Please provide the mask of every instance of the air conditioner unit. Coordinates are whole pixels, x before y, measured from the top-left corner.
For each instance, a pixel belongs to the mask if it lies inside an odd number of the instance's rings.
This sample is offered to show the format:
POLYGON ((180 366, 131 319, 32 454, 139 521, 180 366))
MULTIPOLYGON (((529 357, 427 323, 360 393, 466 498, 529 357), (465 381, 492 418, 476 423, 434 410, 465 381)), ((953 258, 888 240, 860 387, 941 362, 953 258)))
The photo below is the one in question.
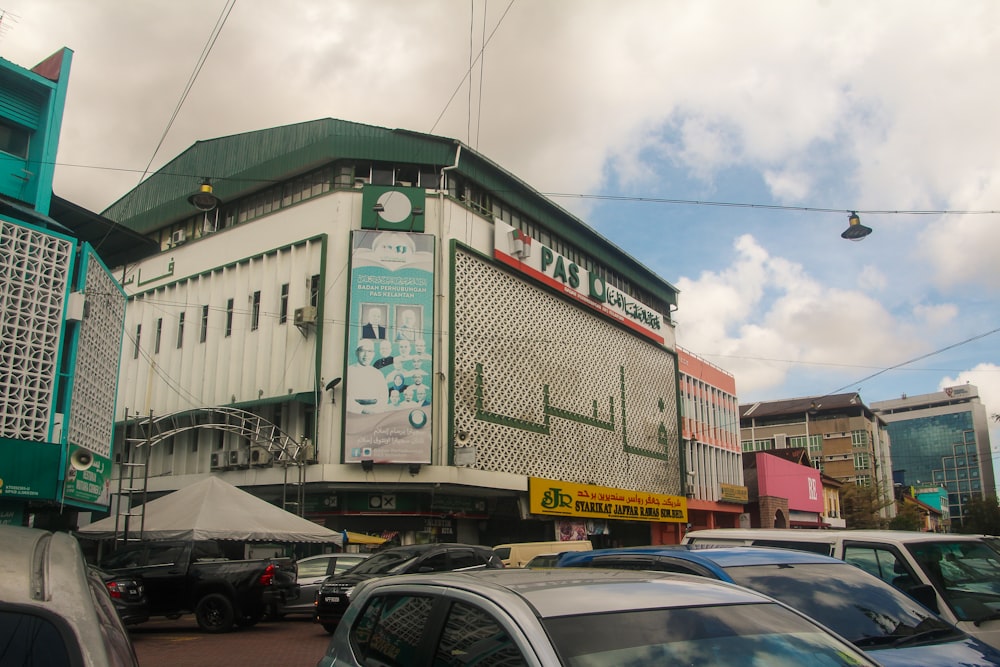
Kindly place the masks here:
POLYGON ((312 306, 305 306, 294 309, 294 324, 298 326, 301 325, 312 324, 316 324, 317 312, 316 307, 312 306))
POLYGON ((242 467, 244 468, 249 466, 249 452, 244 449, 237 449, 229 452, 229 463, 230 467, 242 467))
POLYGON ((261 467, 271 465, 273 456, 271 452, 264 449, 254 448, 250 453, 250 465, 261 467))
POLYGON ((210 460, 210 468, 214 470, 226 469, 226 456, 224 452, 212 452, 210 460))
POLYGON ((304 450, 301 454, 302 460, 308 463, 317 463, 318 461, 315 443, 309 441, 304 443, 304 450))
POLYGON ((171 232, 171 245, 178 245, 184 243, 186 240, 186 231, 183 229, 179 229, 171 232))

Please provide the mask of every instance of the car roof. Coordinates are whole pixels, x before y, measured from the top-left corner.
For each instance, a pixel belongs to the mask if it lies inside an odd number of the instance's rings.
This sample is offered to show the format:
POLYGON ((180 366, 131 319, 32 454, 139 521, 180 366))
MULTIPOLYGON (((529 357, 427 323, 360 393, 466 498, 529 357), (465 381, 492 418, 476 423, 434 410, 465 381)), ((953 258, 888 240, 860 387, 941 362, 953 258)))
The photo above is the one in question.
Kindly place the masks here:
POLYGON ((99 653, 105 649, 88 577, 99 575, 87 565, 77 539, 68 533, 0 524, 0 560, 9 576, 0 577, 0 604, 34 608, 46 616, 57 615, 67 622, 77 636, 80 648, 85 652, 87 664, 95 664, 107 659, 99 653))
POLYGON ((492 551, 492 548, 488 546, 460 543, 442 542, 444 543, 433 543, 406 545, 393 547, 381 550, 375 553, 404 552, 414 552, 418 553, 432 550, 454 548, 466 548, 484 551, 492 551))
POLYGON ((76 540, 70 534, 15 526, 0 526, 0 555, 6 571, 23 573, 29 576, 12 576, 0 577, 0 600, 10 603, 21 603, 50 608, 58 608, 61 613, 73 614, 74 608, 85 602, 91 607, 89 591, 84 584, 86 580, 88 567, 82 557, 82 553, 76 540), (88 597, 84 600, 74 598, 82 593, 88 597))
POLYGON ((590 552, 566 552, 561 556, 560 564, 598 560, 603 556, 614 555, 648 555, 673 557, 693 562, 710 563, 720 567, 779 564, 798 564, 817 563, 841 566, 846 564, 842 560, 810 552, 779 548, 748 546, 716 547, 706 548, 693 546, 658 546, 603 549, 590 552))
POLYGON ((691 531, 686 536, 691 539, 717 537, 722 538, 747 539, 783 539, 791 541, 833 541, 839 538, 859 540, 889 540, 903 542, 962 541, 980 541, 985 536, 974 534, 945 534, 929 532, 864 529, 824 529, 820 530, 798 529, 726 529, 706 529, 691 531))
POLYGON ((504 569, 402 575, 375 580, 364 589, 367 594, 385 587, 439 586, 451 590, 465 590, 488 598, 505 609, 513 598, 519 598, 527 603, 543 618, 638 609, 654 609, 726 604, 772 603, 772 599, 759 593, 718 581, 684 574, 624 570, 567 568, 559 569, 530 569, 510 568, 504 569))
POLYGON ((349 559, 364 559, 369 557, 373 554, 367 553, 355 553, 334 553, 320 554, 303 557, 296 561, 300 563, 306 561, 321 559, 331 559, 333 558, 340 559, 344 558, 349 559))

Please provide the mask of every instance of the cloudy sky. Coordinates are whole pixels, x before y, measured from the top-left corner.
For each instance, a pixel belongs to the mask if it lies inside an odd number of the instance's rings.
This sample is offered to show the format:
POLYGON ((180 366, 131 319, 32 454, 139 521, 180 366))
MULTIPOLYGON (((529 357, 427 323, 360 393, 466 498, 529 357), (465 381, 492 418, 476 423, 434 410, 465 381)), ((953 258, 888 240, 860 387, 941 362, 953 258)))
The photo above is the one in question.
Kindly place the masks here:
POLYGON ((55 179, 56 194, 100 212, 158 167, 201 139, 327 117, 459 138, 577 215, 680 289, 679 344, 734 374, 741 402, 859 390, 866 403, 935 391, 968 381, 978 386, 990 413, 1000 413, 1000 140, 1000 85, 1000 4, 994 0, 841 2, 822 0, 735 2, 700 0, 173 0, 0 0, 0 57, 29 68, 63 46, 75 51, 55 179), (852 209, 875 233, 859 243, 840 239, 852 209))

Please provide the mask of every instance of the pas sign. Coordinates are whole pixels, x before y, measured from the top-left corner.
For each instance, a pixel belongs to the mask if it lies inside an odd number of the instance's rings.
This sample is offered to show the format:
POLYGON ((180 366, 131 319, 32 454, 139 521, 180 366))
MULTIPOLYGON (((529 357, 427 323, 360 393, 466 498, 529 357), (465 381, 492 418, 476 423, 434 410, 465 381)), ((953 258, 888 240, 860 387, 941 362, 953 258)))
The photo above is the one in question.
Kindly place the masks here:
POLYGON ((582 267, 500 220, 494 219, 494 257, 508 265, 610 317, 662 345, 665 340, 664 334, 665 320, 662 314, 605 282, 601 276, 582 267))

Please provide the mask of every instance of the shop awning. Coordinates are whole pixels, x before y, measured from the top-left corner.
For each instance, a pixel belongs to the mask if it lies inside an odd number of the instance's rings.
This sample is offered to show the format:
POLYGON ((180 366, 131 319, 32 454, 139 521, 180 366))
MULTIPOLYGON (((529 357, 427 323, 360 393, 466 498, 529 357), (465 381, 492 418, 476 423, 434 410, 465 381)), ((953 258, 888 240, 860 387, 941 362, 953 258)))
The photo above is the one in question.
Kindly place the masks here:
POLYGON ((356 544, 379 545, 383 544, 387 540, 381 537, 371 536, 366 534, 353 532, 344 530, 346 531, 342 531, 344 536, 344 544, 356 544))

